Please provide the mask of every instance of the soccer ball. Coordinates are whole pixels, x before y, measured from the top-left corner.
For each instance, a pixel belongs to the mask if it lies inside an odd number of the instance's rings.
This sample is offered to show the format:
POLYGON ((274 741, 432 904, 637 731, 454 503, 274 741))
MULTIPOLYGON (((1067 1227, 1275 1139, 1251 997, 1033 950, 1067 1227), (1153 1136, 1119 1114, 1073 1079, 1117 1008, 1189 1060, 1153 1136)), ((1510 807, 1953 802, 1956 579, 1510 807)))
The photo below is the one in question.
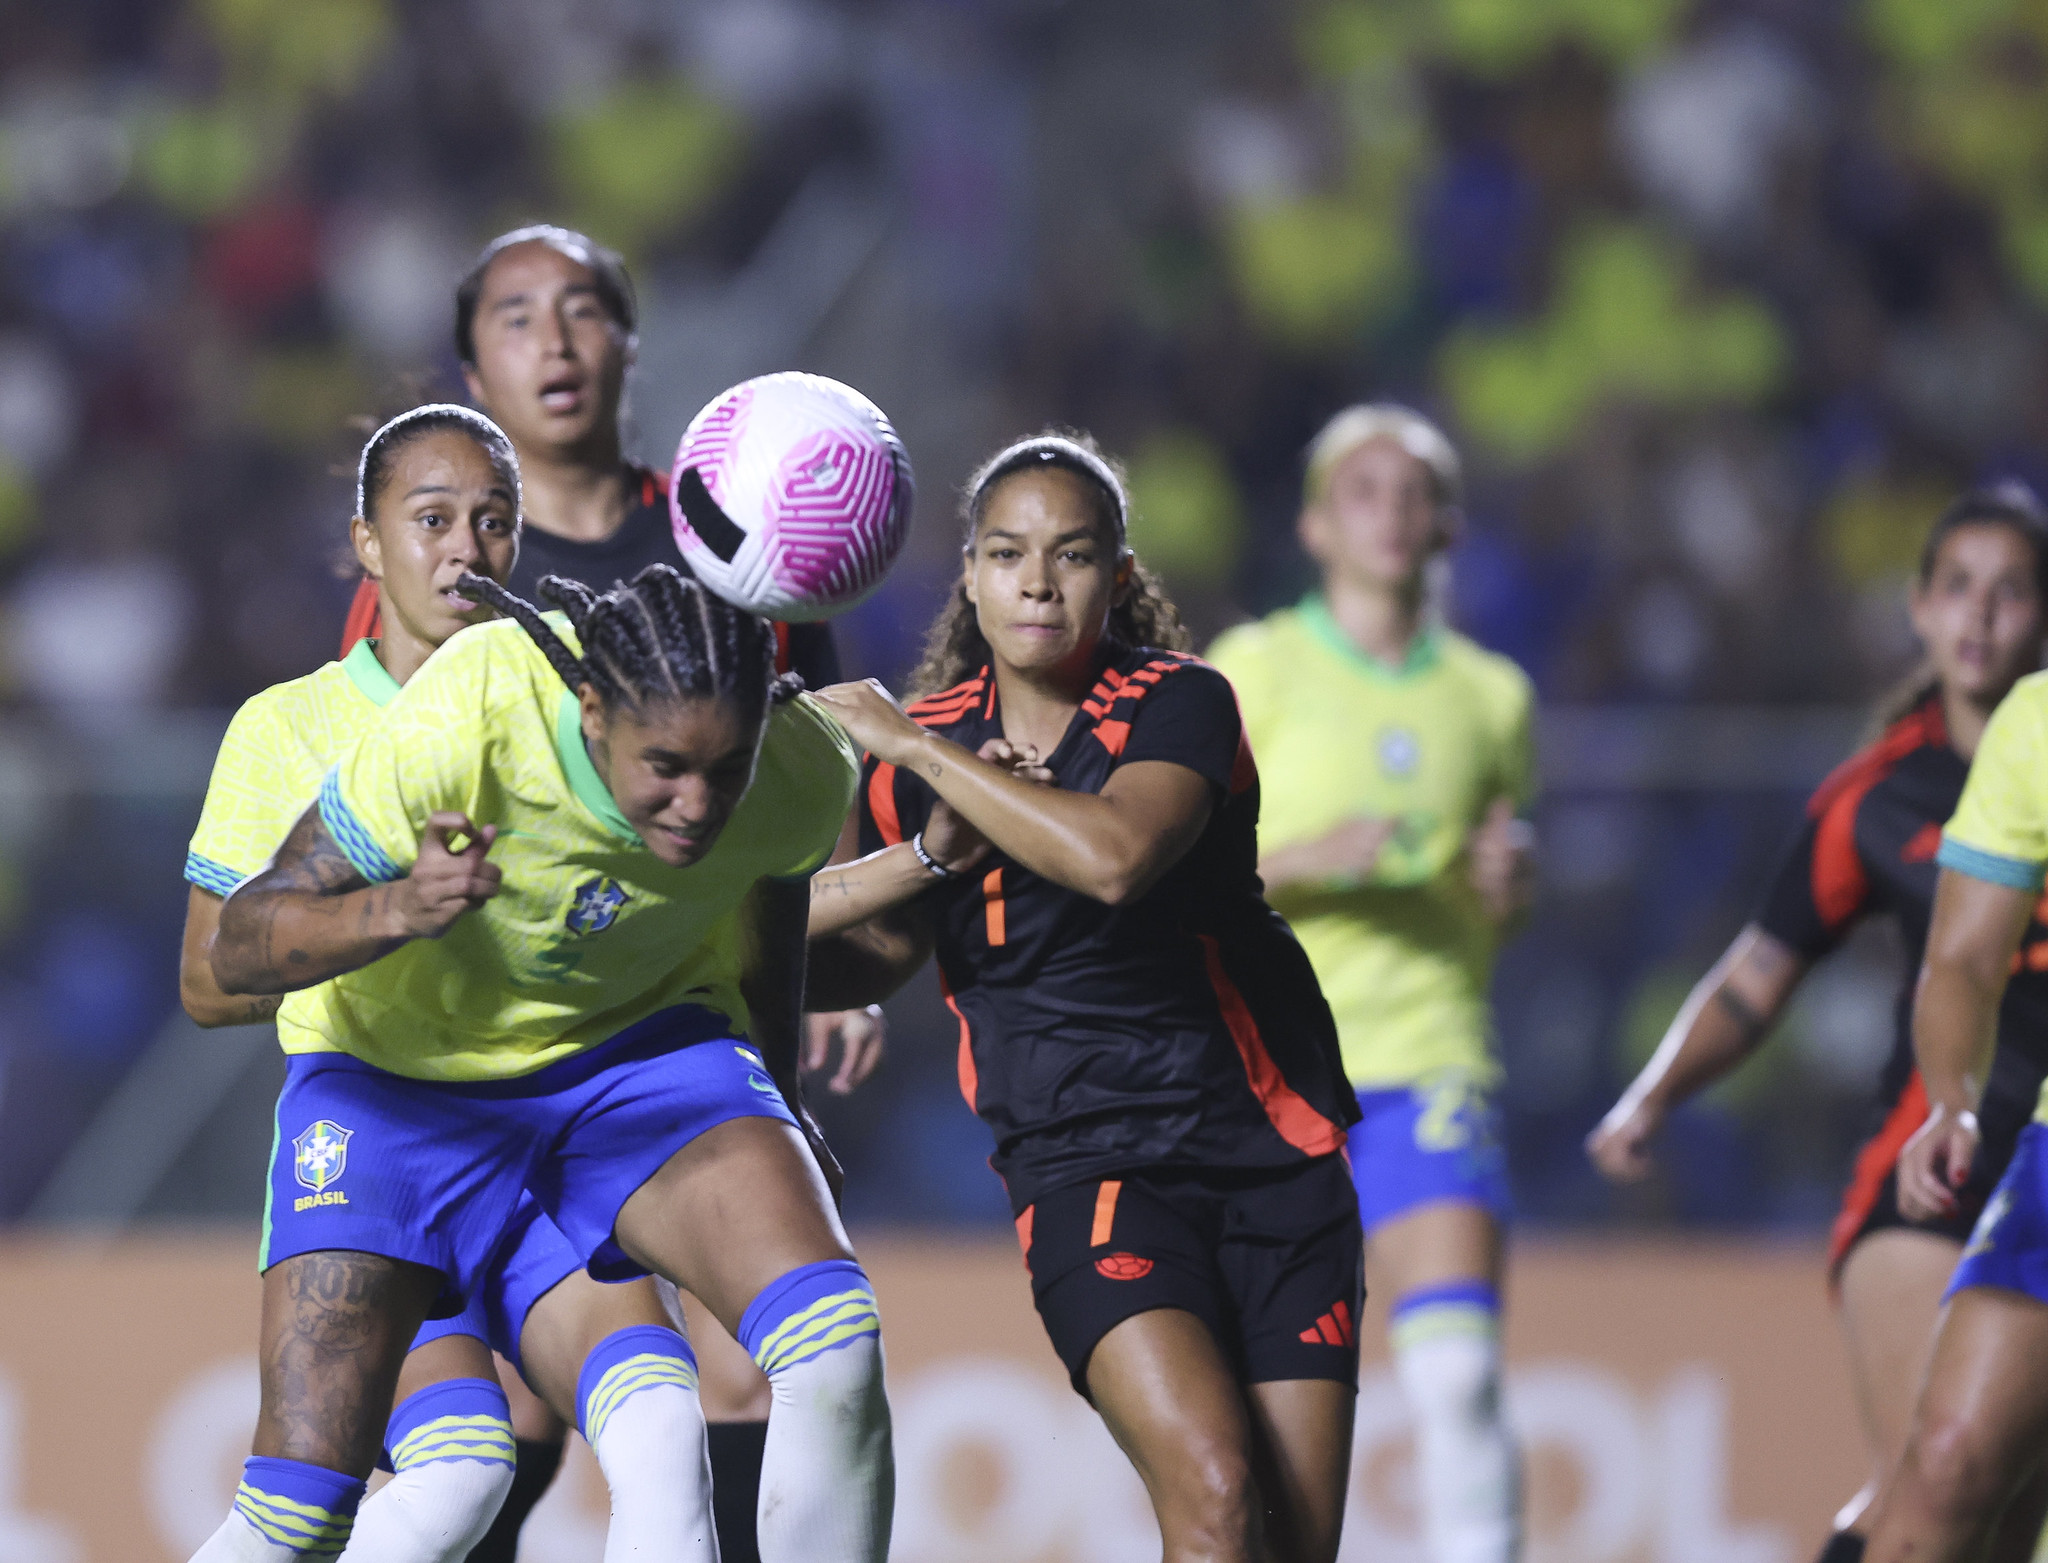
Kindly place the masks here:
POLYGON ((860 602, 880 583, 906 540, 913 499, 913 473, 901 442, 882 411, 854 389, 828 378, 796 371, 756 377, 723 392, 698 413, 682 436, 672 469, 669 502, 677 545, 701 582, 731 603, 772 619, 815 621, 860 602))

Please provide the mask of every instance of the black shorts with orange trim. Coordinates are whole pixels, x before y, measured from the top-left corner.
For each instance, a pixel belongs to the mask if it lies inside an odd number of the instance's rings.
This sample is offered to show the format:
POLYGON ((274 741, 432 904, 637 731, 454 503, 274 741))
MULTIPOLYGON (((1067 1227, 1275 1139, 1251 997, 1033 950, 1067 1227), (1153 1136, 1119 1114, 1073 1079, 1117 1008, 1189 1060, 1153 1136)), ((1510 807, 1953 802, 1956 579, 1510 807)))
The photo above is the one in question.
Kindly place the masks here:
POLYGON ((1241 1382, 1328 1379, 1355 1384, 1358 1364, 1357 1323, 1363 1299, 1361 1231, 1349 1168, 1340 1153, 1277 1169, 1149 1168, 1050 1191, 1017 1218, 1036 1306, 1075 1389, 1085 1397, 1088 1362, 1102 1338, 1130 1316, 1159 1309, 1183 1309, 1205 1322, 1241 1382))
POLYGON ((1850 1182, 1829 1236, 1828 1275, 1831 1288, 1839 1288, 1841 1270, 1853 1248, 1867 1236, 1889 1229, 1912 1229, 1964 1243, 2012 1157, 2019 1137, 2035 1110, 2040 1077, 2025 1060, 2008 1059, 2002 1050, 1978 1110, 1980 1137, 1978 1152, 1952 1212, 1926 1220, 1911 1219, 1898 1207, 1897 1160, 1905 1144, 1926 1119, 1928 1108, 1924 1087, 1916 1070, 1878 1131, 1858 1152, 1850 1182))

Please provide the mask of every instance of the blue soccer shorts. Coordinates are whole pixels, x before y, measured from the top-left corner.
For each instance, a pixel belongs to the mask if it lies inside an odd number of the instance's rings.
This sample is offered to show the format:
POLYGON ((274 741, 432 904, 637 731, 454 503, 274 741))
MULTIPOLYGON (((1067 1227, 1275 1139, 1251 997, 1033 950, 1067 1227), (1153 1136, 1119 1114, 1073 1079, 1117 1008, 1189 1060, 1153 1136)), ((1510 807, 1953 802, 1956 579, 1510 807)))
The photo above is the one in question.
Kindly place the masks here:
POLYGON ((594 1048, 518 1078, 477 1082, 433 1082, 394 1075, 341 1052, 292 1055, 279 1102, 259 1269, 314 1250, 356 1250, 417 1263, 441 1271, 445 1285, 429 1316, 452 1317, 477 1294, 523 1195, 529 1191, 589 1272, 599 1280, 628 1280, 648 1272, 618 1248, 613 1231, 622 1205, 679 1149, 718 1124, 748 1116, 796 1122, 754 1048, 733 1036, 727 1017, 699 1006, 678 1006, 649 1017, 594 1048))
POLYGON ((523 1370, 520 1343, 526 1318, 535 1304, 565 1278, 584 1268, 585 1261, 531 1195, 524 1192, 479 1285, 458 1316, 425 1322, 410 1348, 416 1350, 435 1339, 457 1334, 473 1336, 523 1370))
POLYGON ((1943 1300, 1968 1287, 1992 1287, 2020 1292, 2048 1304, 2048 1147, 2048 1125, 2036 1122, 2022 1130, 2010 1163, 1974 1227, 1943 1300))
POLYGON ((1504 1225, 1513 1215, 1497 1110, 1489 1090, 1462 1071, 1445 1071, 1400 1088, 1359 1090, 1361 1121, 1349 1129, 1347 1139, 1363 1225, 1366 1233, 1432 1202, 1452 1202, 1479 1206, 1504 1225))

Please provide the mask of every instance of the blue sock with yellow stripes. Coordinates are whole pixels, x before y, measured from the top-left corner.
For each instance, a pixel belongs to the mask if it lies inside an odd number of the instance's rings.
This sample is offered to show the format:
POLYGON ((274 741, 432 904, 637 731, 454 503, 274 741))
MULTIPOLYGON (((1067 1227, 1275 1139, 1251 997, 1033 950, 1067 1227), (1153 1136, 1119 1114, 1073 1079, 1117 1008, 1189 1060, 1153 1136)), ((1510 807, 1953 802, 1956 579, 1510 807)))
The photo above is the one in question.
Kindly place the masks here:
POLYGON ((609 1334, 588 1354, 578 1376, 578 1426, 605 1473, 612 1503, 605 1559, 661 1559, 687 1563, 717 1563, 706 1428, 697 1392, 697 1362, 688 1340, 671 1327, 635 1325, 609 1334))
POLYGON ((893 1466, 877 1304, 871 1285, 857 1262, 838 1260, 810 1264, 789 1272, 762 1290, 744 1312, 737 1337, 769 1378, 773 1393, 760 1485, 759 1546, 762 1563, 787 1563, 813 1558, 838 1563, 881 1563, 887 1553, 893 1497, 893 1466))
POLYGON ((337 1558, 347 1544, 366 1485, 362 1479, 300 1461, 263 1457, 248 1458, 229 1518, 194 1555, 191 1563, 284 1563, 298 1559, 337 1558))
POLYGON ((386 1453, 394 1478, 363 1504, 345 1558, 348 1563, 460 1563, 488 1529, 513 1481, 515 1448, 506 1395, 496 1381, 465 1376, 434 1383, 399 1402, 386 1425, 386 1453))

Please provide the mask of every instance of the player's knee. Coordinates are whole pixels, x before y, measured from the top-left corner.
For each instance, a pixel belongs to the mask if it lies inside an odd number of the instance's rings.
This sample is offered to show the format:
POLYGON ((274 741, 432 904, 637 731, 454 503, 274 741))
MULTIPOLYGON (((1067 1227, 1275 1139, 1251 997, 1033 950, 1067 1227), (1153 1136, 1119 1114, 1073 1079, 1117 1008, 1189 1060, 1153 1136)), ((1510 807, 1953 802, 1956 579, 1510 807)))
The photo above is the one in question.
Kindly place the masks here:
POLYGON ((1193 1556, 1230 1555, 1242 1549, 1255 1524, 1257 1499, 1255 1479, 1245 1452, 1222 1443, 1201 1443, 1185 1451, 1177 1465, 1167 1509, 1177 1538, 1193 1556))
POLYGON ((887 1427, 887 1408, 883 1388, 879 1314, 871 1285, 857 1262, 834 1260, 798 1267, 763 1289, 743 1315, 737 1337, 770 1380, 776 1411, 801 1405, 867 1428, 887 1427))
POLYGON ((1958 1516, 1976 1513, 1995 1501, 2000 1489, 2000 1464, 1983 1428, 1961 1414, 1939 1413, 1924 1418, 1913 1434, 1906 1465, 1921 1502, 1939 1514, 1958 1516))
POLYGON ((442 1380, 410 1396, 394 1408, 386 1430, 386 1449, 395 1477, 431 1496, 421 1499, 417 1512, 429 1514, 435 1532, 474 1538, 486 1530, 512 1486, 515 1468, 515 1446, 506 1394, 496 1382, 478 1377, 442 1380))
POLYGON ((579 1374, 577 1394, 578 1429, 594 1449, 603 1448, 605 1430, 614 1415, 630 1400, 641 1418, 660 1413, 680 1427, 692 1419, 702 1423, 697 1407, 698 1365, 691 1345, 680 1333, 664 1326, 640 1325, 614 1331, 588 1353, 579 1374))

